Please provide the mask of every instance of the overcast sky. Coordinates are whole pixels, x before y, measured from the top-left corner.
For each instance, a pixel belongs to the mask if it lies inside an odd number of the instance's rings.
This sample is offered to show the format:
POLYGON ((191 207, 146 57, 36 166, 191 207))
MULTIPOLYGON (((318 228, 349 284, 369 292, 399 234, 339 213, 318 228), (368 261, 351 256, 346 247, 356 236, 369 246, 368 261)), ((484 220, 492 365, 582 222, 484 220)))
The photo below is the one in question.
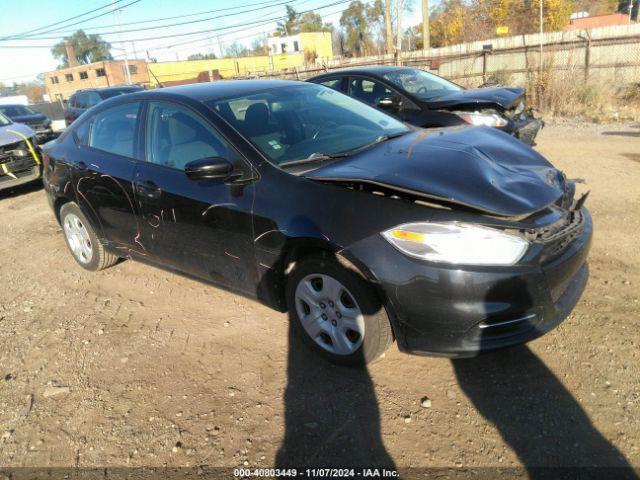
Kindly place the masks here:
MULTIPOLYGON (((43 39, 0 40, 0 81, 6 84, 33 79, 39 73, 55 69, 57 65, 49 49, 64 36, 82 27, 88 33, 99 33, 113 45, 112 54, 117 58, 123 58, 124 47, 129 57, 146 58, 147 53, 159 61, 186 59, 189 54, 212 52, 219 56, 221 44, 223 48, 235 40, 250 46, 253 39, 274 31, 276 24, 274 18, 284 15, 286 2, 298 11, 313 10, 322 15, 324 21, 338 24, 342 10, 347 7, 348 2, 330 6, 342 0, 190 0, 186 1, 168 0, 122 0, 117 5, 122 6, 136 2, 120 9, 120 18, 123 43, 119 43, 115 16, 110 7, 102 9, 64 24, 52 26, 38 33, 43 39), (133 25, 126 23, 169 17, 189 15, 212 10, 216 12, 133 25), (190 24, 132 32, 125 31, 183 22, 194 22, 190 24), (181 34, 204 30, 214 31, 190 35, 181 34), (58 30, 46 34, 46 30, 58 30), (102 16, 92 19, 88 18, 98 15, 102 16)), ((0 19, 0 39, 55 23, 110 4, 110 0, 21 0, 4 2, 0 19)), ((407 0, 414 13, 406 16, 406 27, 422 22, 418 0, 407 0)))

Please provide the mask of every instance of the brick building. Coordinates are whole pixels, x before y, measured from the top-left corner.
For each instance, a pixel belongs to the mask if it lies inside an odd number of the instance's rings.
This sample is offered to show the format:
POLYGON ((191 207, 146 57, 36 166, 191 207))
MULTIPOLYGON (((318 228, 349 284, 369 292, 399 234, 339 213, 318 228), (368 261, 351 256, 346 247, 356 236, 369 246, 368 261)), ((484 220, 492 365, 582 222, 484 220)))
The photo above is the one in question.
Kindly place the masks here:
MULTIPOLYGON (((75 58, 72 48, 68 44, 67 51, 70 66, 66 68, 44 73, 46 90, 51 101, 68 99, 75 91, 86 88, 105 87, 127 83, 124 60, 109 60, 80 65, 75 58)), ((149 84, 149 75, 146 60, 128 60, 131 83, 143 86, 149 84)))
POLYGON ((608 14, 601 15, 580 17, 571 19, 570 24, 564 29, 568 31, 577 30, 585 30, 607 26, 624 25, 632 23, 628 14, 618 13, 608 14))

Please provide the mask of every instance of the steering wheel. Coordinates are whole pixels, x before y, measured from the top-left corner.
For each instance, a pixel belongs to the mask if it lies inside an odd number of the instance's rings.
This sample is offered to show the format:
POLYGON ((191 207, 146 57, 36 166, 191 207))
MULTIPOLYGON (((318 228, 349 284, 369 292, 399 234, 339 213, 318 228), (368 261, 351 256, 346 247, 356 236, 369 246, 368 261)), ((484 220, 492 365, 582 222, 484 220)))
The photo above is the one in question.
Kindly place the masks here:
POLYGON ((327 130, 335 130, 338 126, 338 124, 334 122, 329 122, 318 129, 317 129, 311 137, 314 140, 318 138, 322 132, 326 131, 327 130))

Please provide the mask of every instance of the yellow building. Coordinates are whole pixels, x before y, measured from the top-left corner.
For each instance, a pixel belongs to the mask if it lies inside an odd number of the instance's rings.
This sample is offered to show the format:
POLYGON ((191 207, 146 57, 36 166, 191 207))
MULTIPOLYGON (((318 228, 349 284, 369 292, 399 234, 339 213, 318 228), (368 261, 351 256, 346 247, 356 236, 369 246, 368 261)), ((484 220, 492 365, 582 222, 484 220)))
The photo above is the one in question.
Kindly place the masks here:
POLYGON ((258 72, 272 71, 290 69, 316 63, 320 63, 333 58, 331 32, 305 32, 300 34, 284 37, 271 37, 267 39, 267 45, 269 49, 269 55, 244 57, 186 61, 156 62, 148 64, 150 85, 155 86, 159 83, 186 82, 194 79, 204 72, 217 72, 221 77, 226 79, 241 76, 245 76, 258 72))

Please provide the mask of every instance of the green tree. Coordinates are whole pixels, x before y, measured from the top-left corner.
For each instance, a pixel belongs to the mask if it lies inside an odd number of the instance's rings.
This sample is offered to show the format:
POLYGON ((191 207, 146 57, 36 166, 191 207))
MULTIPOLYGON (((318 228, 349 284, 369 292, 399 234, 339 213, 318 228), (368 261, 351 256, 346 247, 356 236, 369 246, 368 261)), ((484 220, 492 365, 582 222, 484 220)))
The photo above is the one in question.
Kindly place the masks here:
POLYGON ((371 10, 376 6, 372 7, 358 0, 351 2, 347 8, 343 12, 340 19, 340 24, 345 33, 344 44, 346 52, 354 56, 365 56, 369 54, 373 51, 373 44, 371 31, 372 17, 376 13, 371 10))
POLYGON ((286 4, 286 13, 287 19, 283 22, 278 22, 275 34, 277 36, 295 35, 301 32, 311 32, 332 31, 333 29, 332 25, 328 23, 323 23, 321 15, 315 12, 307 12, 301 15, 292 7, 286 4))
POLYGON ((296 10, 292 7, 290 5, 286 5, 286 15, 287 19, 283 22, 278 22, 277 25, 276 35, 281 36, 294 35, 300 32, 298 24, 298 20, 300 16, 296 10))
POLYGON ((268 48, 264 39, 258 38, 254 38, 251 44, 250 54, 258 56, 265 55, 269 54, 268 48))
POLYGON ((69 66, 69 62, 65 45, 67 41, 71 43, 77 60, 80 64, 86 64, 106 60, 110 60, 113 58, 110 53, 111 45, 96 34, 87 35, 83 30, 78 30, 69 37, 65 37, 51 49, 51 53, 59 62, 62 68, 69 66))
POLYGON ((242 44, 237 41, 235 41, 229 45, 225 49, 225 56, 230 57, 240 57, 249 55, 249 50, 242 44))
POLYGON ((329 23, 323 23, 322 18, 320 15, 314 12, 307 12, 300 17, 297 23, 298 23, 299 31, 302 32, 312 32, 333 31, 333 26, 329 23))

